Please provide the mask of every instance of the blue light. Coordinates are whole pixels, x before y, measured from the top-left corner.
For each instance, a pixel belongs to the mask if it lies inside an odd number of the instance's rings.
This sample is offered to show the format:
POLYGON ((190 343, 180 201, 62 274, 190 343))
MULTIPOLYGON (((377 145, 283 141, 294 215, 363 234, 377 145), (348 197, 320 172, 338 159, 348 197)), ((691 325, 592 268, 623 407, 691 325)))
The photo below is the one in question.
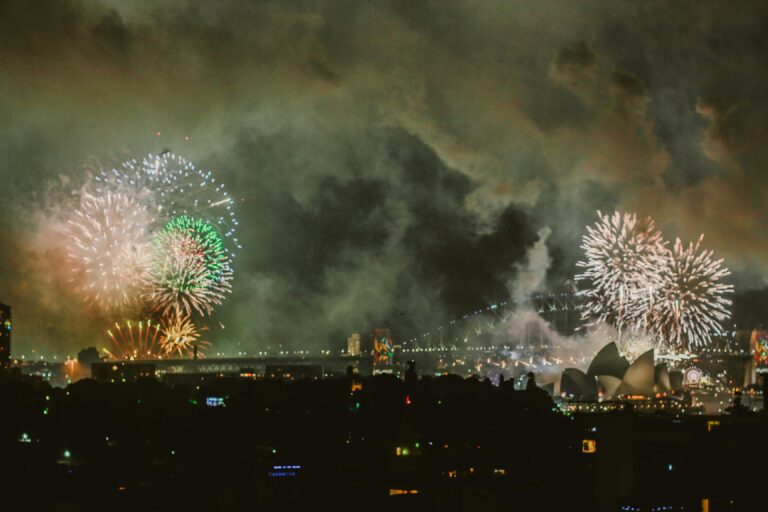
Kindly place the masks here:
POLYGON ((275 478, 290 477, 294 477, 298 474, 294 471, 269 471, 268 476, 275 478))
POLYGON ((207 397, 206 400, 206 405, 210 407, 221 407, 225 406, 224 399, 225 398, 219 397, 207 397))

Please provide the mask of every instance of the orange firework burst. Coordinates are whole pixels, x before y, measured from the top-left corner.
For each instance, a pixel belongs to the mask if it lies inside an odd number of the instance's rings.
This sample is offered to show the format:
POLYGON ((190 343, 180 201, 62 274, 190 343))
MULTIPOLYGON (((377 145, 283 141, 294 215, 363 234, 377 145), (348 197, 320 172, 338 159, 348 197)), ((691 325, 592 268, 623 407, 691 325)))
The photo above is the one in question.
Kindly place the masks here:
POLYGON ((163 353, 167 356, 175 356, 188 357, 196 354, 202 357, 202 353, 210 346, 209 342, 200 339, 200 332, 205 329, 198 330, 197 326, 193 323, 188 315, 178 313, 174 313, 164 320, 160 340, 160 346, 163 353))
POLYGON ((107 332, 112 343, 112 350, 103 349, 112 359, 156 359, 162 357, 160 342, 161 326, 150 319, 143 321, 134 322, 129 320, 122 325, 117 321, 112 329, 108 329, 107 332))

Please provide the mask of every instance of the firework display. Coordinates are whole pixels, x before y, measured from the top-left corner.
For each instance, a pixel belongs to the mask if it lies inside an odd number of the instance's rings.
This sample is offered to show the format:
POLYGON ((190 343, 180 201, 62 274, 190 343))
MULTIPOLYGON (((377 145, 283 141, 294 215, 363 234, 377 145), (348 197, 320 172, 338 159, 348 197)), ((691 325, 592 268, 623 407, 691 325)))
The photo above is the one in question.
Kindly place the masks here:
POLYGON ((584 272, 576 276, 576 281, 588 281, 592 286, 580 292, 585 298, 583 318, 595 322, 611 322, 620 331, 626 326, 635 324, 644 317, 651 305, 653 291, 661 285, 658 270, 664 262, 667 251, 666 244, 651 218, 639 219, 636 214, 621 213, 617 211, 611 216, 598 212, 599 222, 592 227, 588 227, 582 245, 587 260, 578 262, 577 266, 584 268, 584 272))
POLYGON ((110 315, 145 315, 151 311, 151 320, 117 322, 108 331, 112 348, 105 350, 111 358, 151 359, 163 355, 188 356, 210 344, 201 340, 192 315, 209 316, 232 289, 233 262, 240 245, 235 233, 238 222, 234 212, 234 201, 210 171, 199 170, 190 161, 169 152, 128 161, 115 168, 98 172, 92 181, 81 189, 79 206, 67 220, 68 260, 72 270, 74 288, 87 303, 110 315))
POLYGON ((154 239, 152 255, 153 261, 153 287, 151 293, 151 299, 157 309, 166 314, 170 312, 190 314, 193 309, 202 315, 210 314, 214 305, 220 304, 224 297, 231 289, 232 272, 221 238, 213 226, 202 220, 183 215, 172 220, 154 239))
POLYGON ((650 350, 655 348, 656 345, 655 338, 652 333, 649 333, 642 329, 636 328, 632 328, 626 330, 616 342, 619 353, 631 363, 635 361, 640 356, 650 350))
POLYGON ((590 324, 605 322, 613 324, 619 331, 618 344, 629 357, 635 345, 644 347, 648 345, 646 333, 651 336, 655 345, 666 352, 680 352, 709 345, 713 333, 721 332, 724 321, 730 318, 731 300, 726 296, 734 291, 733 286, 722 282, 730 273, 721 259, 715 259, 713 251, 702 250, 703 234, 696 242, 685 245, 678 238, 670 251, 651 218, 639 223, 635 214, 622 214, 618 212, 609 217, 598 212, 600 221, 593 227, 588 227, 582 245, 587 260, 577 264, 586 270, 575 279, 589 285, 578 293, 585 297, 586 302, 582 317, 590 324), (624 341, 622 334, 623 329, 629 333, 624 341))
POLYGON ((99 172, 95 179, 97 192, 120 190, 135 197, 153 213, 156 223, 153 229, 160 229, 169 221, 181 215, 188 215, 203 219, 213 226, 228 243, 223 249, 234 258, 234 250, 242 248, 236 236, 236 228, 238 223, 233 206, 234 202, 222 183, 218 183, 212 172, 198 169, 190 162, 182 157, 169 152, 158 155, 148 155, 140 160, 130 160, 122 163, 119 167, 99 172))
POLYGON ((127 321, 122 325, 117 321, 112 328, 107 330, 112 346, 112 350, 105 349, 106 353, 113 359, 154 359, 160 357, 160 325, 150 319, 137 322, 127 321))
POLYGON ((169 357, 174 355, 183 356, 191 356, 198 355, 197 351, 203 352, 211 343, 200 339, 200 333, 195 325, 187 315, 179 314, 174 313, 164 320, 160 341, 160 345, 164 354, 169 357))
POLYGON ((711 340, 711 333, 720 331, 723 321, 730 317, 731 300, 725 295, 733 292, 733 286, 719 282, 722 278, 729 275, 730 271, 723 266, 723 259, 713 259, 713 251, 701 250, 702 235, 695 244, 690 242, 686 247, 678 238, 660 273, 662 284, 655 295, 653 310, 650 317, 653 330, 673 348, 706 346, 711 340))
POLYGON ((136 301, 149 282, 149 263, 148 250, 150 242, 148 227, 152 220, 146 209, 134 199, 123 194, 108 192, 100 197, 84 192, 81 197, 81 204, 68 221, 67 231, 71 241, 69 248, 68 258, 73 270, 73 281, 86 300, 108 309, 118 309, 136 301))

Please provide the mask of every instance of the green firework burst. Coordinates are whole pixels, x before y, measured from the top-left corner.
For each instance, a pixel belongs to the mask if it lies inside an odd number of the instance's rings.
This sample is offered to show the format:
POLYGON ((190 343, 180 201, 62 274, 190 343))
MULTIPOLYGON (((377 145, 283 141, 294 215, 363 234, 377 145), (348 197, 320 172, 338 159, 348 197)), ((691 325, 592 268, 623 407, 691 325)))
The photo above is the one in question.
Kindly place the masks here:
POLYGON ((202 314, 210 313, 214 304, 219 304, 226 293, 230 292, 232 273, 230 263, 221 237, 213 225, 203 220, 185 215, 181 215, 168 222, 154 240, 153 253, 155 286, 152 294, 158 309, 162 309, 167 312, 171 310, 189 312, 193 308, 202 314))

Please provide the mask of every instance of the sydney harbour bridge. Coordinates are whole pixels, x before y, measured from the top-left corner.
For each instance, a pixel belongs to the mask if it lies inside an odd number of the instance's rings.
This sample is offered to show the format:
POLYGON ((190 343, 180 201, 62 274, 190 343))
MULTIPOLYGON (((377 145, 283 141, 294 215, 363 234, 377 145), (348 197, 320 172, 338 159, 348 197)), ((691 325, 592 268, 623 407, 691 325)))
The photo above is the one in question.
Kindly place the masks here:
MULTIPOLYGON (((501 345, 525 345, 531 347, 546 345, 547 331, 563 336, 573 335, 581 325, 579 297, 573 293, 540 293, 522 301, 511 299, 490 304, 408 339, 394 339, 398 349, 407 358, 411 354, 426 352, 458 352, 469 351, 478 352, 493 351, 501 345), (510 322, 521 323, 513 319, 516 312, 523 314, 522 329, 517 324, 515 333, 511 334, 508 328, 510 322)), ((171 359, 146 361, 163 373, 237 374, 248 368, 260 369, 290 365, 321 365, 328 370, 341 371, 351 363, 355 366, 365 366, 370 358, 373 333, 362 336, 361 353, 352 355, 343 350, 283 350, 259 352, 228 357, 224 354, 209 353, 205 359, 171 359)), ((124 361, 123 363, 134 364, 141 361, 124 361)))
POLYGON ((403 341, 403 346, 413 349, 441 349, 454 348, 467 344, 475 346, 480 345, 506 343, 522 344, 541 343, 547 329, 561 336, 573 336, 582 325, 581 314, 581 298, 573 292, 538 293, 522 301, 512 299, 491 304, 466 314, 445 324, 403 341), (515 323, 514 329, 510 327, 510 322, 515 323), (518 319, 514 318, 516 313, 520 314, 518 319))

